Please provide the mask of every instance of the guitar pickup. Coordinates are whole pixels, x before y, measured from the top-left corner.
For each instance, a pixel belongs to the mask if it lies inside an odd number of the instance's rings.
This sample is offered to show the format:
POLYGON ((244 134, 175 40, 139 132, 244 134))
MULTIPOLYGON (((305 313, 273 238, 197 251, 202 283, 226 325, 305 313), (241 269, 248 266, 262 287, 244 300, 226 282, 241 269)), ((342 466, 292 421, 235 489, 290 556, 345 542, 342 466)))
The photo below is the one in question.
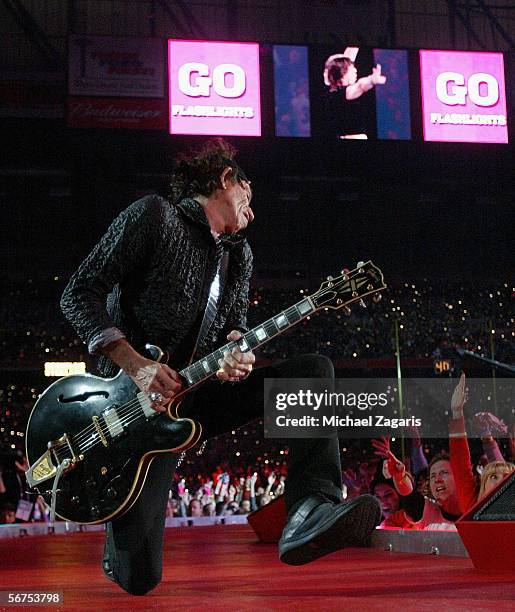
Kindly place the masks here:
POLYGON ((105 424, 107 427, 108 431, 112 438, 116 437, 124 432, 124 428, 115 407, 111 407, 103 412, 102 414, 105 424))

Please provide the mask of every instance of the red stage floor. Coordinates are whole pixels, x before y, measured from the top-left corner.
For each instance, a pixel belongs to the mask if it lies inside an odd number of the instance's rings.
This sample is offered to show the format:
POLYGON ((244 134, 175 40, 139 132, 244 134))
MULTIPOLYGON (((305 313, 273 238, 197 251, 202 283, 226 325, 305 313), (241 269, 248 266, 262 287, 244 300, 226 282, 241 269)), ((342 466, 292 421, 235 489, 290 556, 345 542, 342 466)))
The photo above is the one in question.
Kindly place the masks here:
POLYGON ((275 545, 258 544, 250 527, 243 525, 226 526, 168 529, 166 533, 165 566, 163 580, 155 590, 143 597, 132 597, 104 578, 99 565, 103 542, 103 533, 85 533, 0 540, 0 589, 60 590, 64 591, 64 609, 83 610, 278 610, 284 611, 325 610, 364 611, 369 610, 433 611, 438 610, 489 611, 504 612, 515 610, 515 574, 486 575, 474 570, 469 559, 385 552, 369 549, 352 549, 341 551, 304 567, 288 567, 279 562, 275 545))

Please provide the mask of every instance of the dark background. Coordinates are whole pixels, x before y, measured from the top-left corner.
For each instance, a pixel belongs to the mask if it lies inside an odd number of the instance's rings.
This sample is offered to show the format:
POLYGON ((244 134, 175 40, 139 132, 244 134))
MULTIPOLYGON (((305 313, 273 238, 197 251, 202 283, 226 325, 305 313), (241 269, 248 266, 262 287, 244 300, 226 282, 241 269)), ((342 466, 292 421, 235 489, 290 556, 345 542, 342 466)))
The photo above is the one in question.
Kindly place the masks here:
MULTIPOLYGON (((297 270, 310 274, 331 273, 360 259, 373 258, 390 279, 437 278, 479 280, 508 278, 513 270, 513 257, 514 145, 352 141, 330 142, 317 139, 273 138, 231 138, 240 151, 239 160, 253 181, 256 220, 249 232, 258 275, 288 274, 297 270)), ((87 253, 116 214, 140 195, 155 191, 165 194, 174 156, 184 148, 204 140, 147 131, 90 130, 68 129, 61 121, 2 120, 4 143, 0 174, 0 201, 2 206, 1 257, 7 275, 70 274, 87 253)))

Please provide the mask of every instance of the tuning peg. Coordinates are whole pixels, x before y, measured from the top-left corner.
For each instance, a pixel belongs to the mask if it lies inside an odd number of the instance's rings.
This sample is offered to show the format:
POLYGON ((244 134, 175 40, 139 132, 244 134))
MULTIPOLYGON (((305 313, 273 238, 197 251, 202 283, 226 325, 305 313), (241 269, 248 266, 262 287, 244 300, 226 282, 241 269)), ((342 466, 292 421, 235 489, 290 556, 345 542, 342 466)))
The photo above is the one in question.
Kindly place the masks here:
POLYGON ((358 303, 359 303, 359 305, 362 309, 366 309, 367 307, 367 306, 363 299, 360 299, 358 303))
POLYGON ((378 292, 376 292, 373 296, 372 298, 374 303, 376 303, 376 304, 380 302, 382 298, 382 294, 378 292))
POLYGON ((345 306, 343 309, 343 311, 346 316, 350 316, 352 312, 349 306, 345 306))
POLYGON ((364 263, 363 261, 360 261, 358 262, 356 267, 360 268, 361 267, 365 264, 364 263))

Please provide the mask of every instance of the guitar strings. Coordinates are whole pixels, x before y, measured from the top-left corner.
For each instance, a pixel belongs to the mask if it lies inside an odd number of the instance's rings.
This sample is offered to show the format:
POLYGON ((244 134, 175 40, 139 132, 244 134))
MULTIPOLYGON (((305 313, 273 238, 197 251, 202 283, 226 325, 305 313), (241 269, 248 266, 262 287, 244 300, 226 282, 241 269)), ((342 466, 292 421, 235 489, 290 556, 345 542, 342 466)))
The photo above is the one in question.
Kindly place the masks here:
MULTIPOLYGON (((79 446, 85 441, 93 434, 98 431, 94 425, 90 425, 78 432, 78 433, 74 439, 75 443, 79 446)), ((141 409, 140 399, 136 397, 120 407, 120 413, 117 412, 120 420, 124 417, 129 415, 133 408, 139 407, 141 409)), ((108 430, 107 424, 105 425, 99 422, 99 427, 102 429, 103 433, 109 433, 108 430)))
MULTIPOLYGON (((74 443, 79 447, 86 441, 91 438, 91 434, 97 433, 97 429, 94 425, 90 425, 77 433, 73 438, 74 443)), ((129 415, 132 409, 137 406, 141 407, 139 400, 137 397, 131 400, 126 404, 122 405, 123 411, 123 416, 129 415)), ((63 447, 67 447, 67 443, 64 441, 52 448, 59 449, 63 447)), ((109 432, 106 424, 105 426, 100 423, 98 423, 104 434, 109 432)))
MULTIPOLYGON (((130 416, 129 420, 122 423, 122 426, 128 426, 142 416, 140 400, 136 398, 121 406, 119 410, 116 410, 119 420, 122 421, 130 416), (138 411, 133 409, 138 407, 138 411)), ((91 436, 98 433, 97 428, 93 425, 89 425, 78 433, 74 441, 81 450, 89 450, 101 442, 91 436), (84 444, 88 448, 83 448, 84 444)), ((236 346, 236 343, 229 343, 213 352, 228 350, 232 347, 236 346)), ((104 434, 109 435, 109 430, 107 426, 99 422, 99 426, 104 434)), ((194 363, 189 367, 200 367, 200 361, 194 363)), ((331 292, 331 290, 320 292, 320 296, 331 292)), ((66 447, 66 441, 57 446, 66 447)), ((204 378, 208 378, 213 374, 211 373, 204 378)), ((299 320, 306 317, 301 317, 299 320)), ((55 447, 57 452, 57 447, 55 447)))

